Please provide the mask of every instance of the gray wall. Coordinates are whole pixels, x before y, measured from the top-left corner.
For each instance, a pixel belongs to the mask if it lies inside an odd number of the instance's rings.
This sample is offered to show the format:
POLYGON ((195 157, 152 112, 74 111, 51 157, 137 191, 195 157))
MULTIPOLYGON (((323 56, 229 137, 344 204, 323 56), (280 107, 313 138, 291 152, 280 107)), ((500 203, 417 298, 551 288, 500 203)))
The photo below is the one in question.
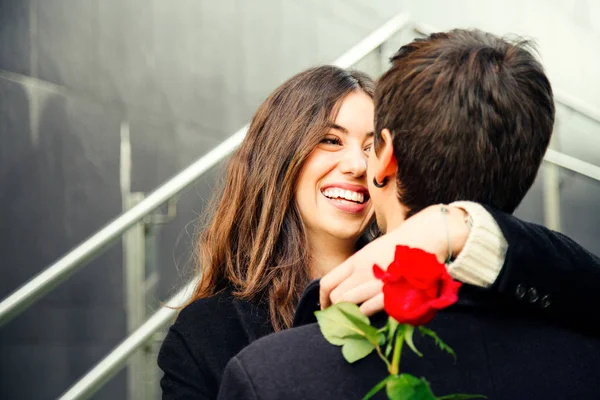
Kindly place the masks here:
MULTIPOLYGON (((254 109, 272 88, 294 73, 310 65, 330 61, 399 10, 400 4, 394 1, 307 1, 279 0, 261 1, 227 0, 211 1, 121 0, 0 0, 0 298, 5 296, 122 211, 119 183, 119 129, 123 120, 130 124, 132 148, 132 189, 148 192, 249 121, 254 109)), ((0 399, 55 398, 125 336, 121 245, 117 245, 17 319, 0 329, 0 399)), ((214 175, 201 181, 180 200, 178 218, 160 231, 159 263, 161 278, 157 297, 164 300, 183 282, 195 220, 209 194, 214 175)), ((125 373, 121 373, 95 397, 113 399, 126 397, 125 373)))

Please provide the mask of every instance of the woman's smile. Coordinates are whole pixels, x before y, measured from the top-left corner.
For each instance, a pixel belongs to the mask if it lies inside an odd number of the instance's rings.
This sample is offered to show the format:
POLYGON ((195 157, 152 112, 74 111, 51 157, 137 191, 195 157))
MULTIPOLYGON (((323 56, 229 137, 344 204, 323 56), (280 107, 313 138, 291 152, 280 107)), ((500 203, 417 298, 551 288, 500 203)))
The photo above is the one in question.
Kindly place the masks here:
POLYGON ((367 188, 359 185, 344 183, 337 183, 328 185, 321 188, 321 193, 332 206, 343 212, 354 214, 358 214, 364 211, 369 203, 369 196, 367 188))

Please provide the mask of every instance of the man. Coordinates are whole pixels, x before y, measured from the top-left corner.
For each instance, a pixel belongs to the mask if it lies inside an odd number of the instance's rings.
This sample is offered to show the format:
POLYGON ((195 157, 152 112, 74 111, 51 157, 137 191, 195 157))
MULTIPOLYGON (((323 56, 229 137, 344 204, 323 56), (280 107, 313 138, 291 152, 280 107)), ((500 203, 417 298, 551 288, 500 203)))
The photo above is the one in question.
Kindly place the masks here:
MULTIPOLYGON (((578 250, 569 239, 533 226, 526 226, 493 210, 512 213, 533 183, 551 136, 555 116, 552 90, 542 68, 524 44, 513 44, 481 31, 456 30, 415 41, 401 48, 392 60, 392 66, 379 81, 375 95, 375 152, 369 156, 369 188, 380 227, 385 232, 410 223, 410 216, 424 209, 433 217, 442 217, 438 204, 466 200, 487 204, 509 244, 505 266, 488 290, 464 284, 457 304, 439 313, 429 325, 459 354, 456 365, 429 340, 417 340, 417 346, 425 355, 422 359, 404 351, 400 370, 427 378, 437 396, 453 393, 480 393, 491 399, 591 399, 600 396, 600 380, 596 379, 600 356, 600 341, 592 323, 599 319, 588 307, 598 303, 599 259, 578 250), (509 262, 518 258, 518 265, 509 262)), ((219 398, 266 399, 361 398, 389 373, 375 353, 351 365, 342 358, 341 350, 324 339, 317 324, 313 323, 272 335, 255 342, 231 360, 223 378, 219 398)), ((298 308, 296 322, 309 321, 318 293, 318 285, 310 285, 298 308)), ((353 274, 352 259, 335 278, 329 278, 322 302, 328 302, 332 288, 353 274)), ((372 285, 362 300, 377 302, 379 287, 372 285)), ((343 299, 353 288, 361 288, 354 282, 341 290, 343 299)), ((380 312, 373 317, 374 324, 382 324, 386 316, 380 312)))

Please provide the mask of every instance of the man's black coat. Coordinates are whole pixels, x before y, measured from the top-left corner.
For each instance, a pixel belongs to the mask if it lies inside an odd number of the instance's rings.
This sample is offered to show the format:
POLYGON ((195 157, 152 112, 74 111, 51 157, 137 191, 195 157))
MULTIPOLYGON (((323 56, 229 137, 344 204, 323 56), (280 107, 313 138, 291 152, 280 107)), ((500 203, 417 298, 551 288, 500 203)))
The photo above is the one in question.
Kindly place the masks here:
MULTIPOLYGON (((482 289, 464 285, 459 294, 459 302, 438 314, 428 326, 436 331, 458 354, 457 362, 439 350, 431 340, 415 334, 415 343, 425 357, 419 358, 404 349, 400 367, 402 371, 426 378, 437 396, 453 393, 477 393, 496 400, 535 399, 600 399, 600 338, 598 324, 600 317, 600 259, 588 253, 584 253, 569 239, 561 235, 551 235, 541 227, 524 224, 513 217, 490 210, 510 244, 504 269, 491 289, 482 289)), ((219 399, 360 399, 387 374, 385 366, 375 353, 353 364, 349 364, 343 359, 340 348, 329 344, 322 336, 313 316, 318 300, 318 284, 313 284, 305 293, 296 314, 297 328, 271 335, 254 342, 230 361, 226 369, 219 393, 219 399)), ((372 318, 380 324, 386 315, 379 315, 372 318)), ((377 398, 386 398, 383 391, 377 398)))

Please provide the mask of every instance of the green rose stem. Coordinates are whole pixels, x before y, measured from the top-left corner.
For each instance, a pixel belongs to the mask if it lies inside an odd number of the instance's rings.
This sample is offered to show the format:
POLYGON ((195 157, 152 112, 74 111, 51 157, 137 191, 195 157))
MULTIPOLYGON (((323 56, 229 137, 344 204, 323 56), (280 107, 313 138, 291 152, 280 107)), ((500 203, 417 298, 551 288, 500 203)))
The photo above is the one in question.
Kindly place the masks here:
POLYGON ((389 376, 380 382, 365 395, 362 400, 369 400, 377 393, 384 388, 390 379, 395 376, 398 377, 400 358, 406 332, 406 325, 400 325, 396 323, 394 328, 390 328, 389 334, 393 337, 396 332, 395 344, 393 350, 392 362, 391 363, 382 354, 378 345, 375 347, 380 357, 386 364, 388 368, 389 376))
POLYGON ((393 352, 393 356, 391 366, 389 367, 389 371, 391 375, 398 375, 399 371, 399 367, 400 357, 403 345, 404 339, 404 328, 402 332, 396 335, 395 343, 393 352))

